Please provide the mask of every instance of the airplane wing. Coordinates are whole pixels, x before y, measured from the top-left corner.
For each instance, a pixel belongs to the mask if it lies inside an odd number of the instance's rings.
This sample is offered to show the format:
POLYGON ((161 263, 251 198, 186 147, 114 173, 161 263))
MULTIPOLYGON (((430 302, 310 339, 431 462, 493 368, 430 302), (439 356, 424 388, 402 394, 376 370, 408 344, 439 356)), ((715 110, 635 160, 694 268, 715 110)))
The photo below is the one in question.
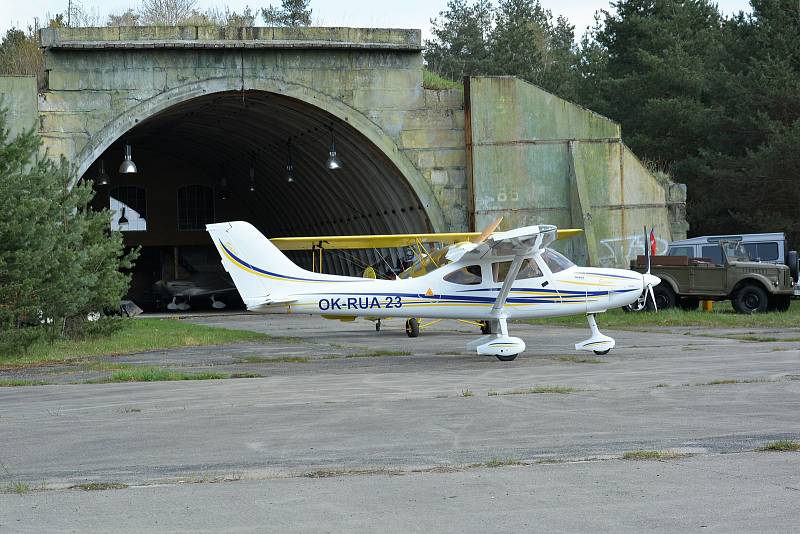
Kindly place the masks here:
POLYGON ((370 235, 335 236, 286 237, 269 239, 273 244, 281 250, 312 250, 316 248, 335 249, 397 248, 422 243, 428 243, 432 242, 448 244, 469 240, 480 235, 480 232, 464 232, 460 233, 430 233, 408 234, 370 235))
MULTIPOLYGON (((453 233, 430 233, 374 235, 328 236, 284 237, 269 239, 273 244, 281 250, 312 250, 316 248, 333 249, 361 249, 384 248, 397 248, 411 246, 420 243, 434 243, 451 244, 471 241, 481 236, 481 232, 455 232, 453 233)), ((570 238, 580 234, 583 230, 577 229, 565 229, 557 231, 557 239, 570 238)), ((495 235, 502 234, 503 232, 492 234, 495 235)))

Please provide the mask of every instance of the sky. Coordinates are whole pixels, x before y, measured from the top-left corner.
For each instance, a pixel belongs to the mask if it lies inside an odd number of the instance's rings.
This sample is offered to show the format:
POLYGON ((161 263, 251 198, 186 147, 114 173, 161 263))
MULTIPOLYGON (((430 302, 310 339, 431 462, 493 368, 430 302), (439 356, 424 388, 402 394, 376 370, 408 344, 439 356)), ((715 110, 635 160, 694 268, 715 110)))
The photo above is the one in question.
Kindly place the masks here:
MULTIPOLYGON (((422 30, 423 39, 430 37, 430 19, 438 16, 439 12, 446 8, 447 0, 311 0, 313 25, 328 26, 417 28, 422 30)), ((4 33, 11 27, 25 28, 33 24, 35 16, 43 21, 47 16, 67 11, 67 0, 0 0, 0 32, 4 33)), ((609 8, 609 0, 540 0, 543 7, 552 11, 554 16, 563 15, 576 27, 576 38, 580 37, 588 26, 592 25, 595 11, 609 8)), ((101 15, 103 20, 108 13, 120 13, 139 4, 138 0, 77 0, 85 11, 93 15, 101 15)), ((197 0, 201 10, 212 7, 219 8, 227 6, 236 11, 241 11, 246 5, 262 7, 268 5, 270 1, 255 2, 251 0, 197 0)), ((718 3, 725 14, 749 10, 749 0, 720 0, 718 3)), ((272 4, 279 5, 281 0, 273 0, 272 4)))

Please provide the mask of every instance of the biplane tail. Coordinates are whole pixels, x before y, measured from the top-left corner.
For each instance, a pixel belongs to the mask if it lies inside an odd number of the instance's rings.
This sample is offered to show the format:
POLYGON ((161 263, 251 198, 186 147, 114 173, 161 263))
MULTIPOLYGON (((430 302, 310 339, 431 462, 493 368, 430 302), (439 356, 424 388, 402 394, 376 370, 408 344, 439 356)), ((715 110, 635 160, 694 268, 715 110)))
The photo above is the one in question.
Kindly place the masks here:
POLYGON ((292 282, 306 280, 311 274, 296 265, 251 224, 243 221, 208 224, 206 228, 222 259, 223 266, 231 276, 243 300, 249 309, 257 306, 292 302, 283 296, 288 294, 292 282))

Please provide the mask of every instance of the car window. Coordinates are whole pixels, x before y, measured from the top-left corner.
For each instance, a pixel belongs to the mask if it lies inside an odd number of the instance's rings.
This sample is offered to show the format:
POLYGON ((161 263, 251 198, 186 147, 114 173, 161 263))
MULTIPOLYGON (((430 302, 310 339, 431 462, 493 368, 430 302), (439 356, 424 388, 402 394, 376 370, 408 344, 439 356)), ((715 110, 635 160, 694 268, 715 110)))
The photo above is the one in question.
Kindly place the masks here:
POLYGON ((743 246, 754 260, 767 261, 773 261, 778 260, 778 244, 775 242, 765 242, 763 243, 747 243, 743 246))
POLYGON ((702 247, 702 257, 711 259, 712 262, 716 264, 723 264, 722 254, 720 245, 708 245, 702 247))
POLYGON ((567 258, 561 254, 549 248, 542 251, 541 256, 545 263, 553 274, 565 270, 575 265, 567 258))
MULTIPOLYGON (((542 273, 536 262, 531 258, 523 260, 523 261, 515 280, 527 279, 541 277, 542 273)), ((492 272, 494 282, 504 282, 511 265, 512 261, 506 261, 502 262, 496 262, 492 264, 492 272)))
POLYGON ((463 285, 476 285, 481 283, 482 278, 480 265, 470 265, 452 272, 443 277, 444 280, 448 282, 463 285))
POLYGON ((678 246, 676 247, 670 247, 668 253, 669 256, 683 256, 694 257, 694 246, 678 246))

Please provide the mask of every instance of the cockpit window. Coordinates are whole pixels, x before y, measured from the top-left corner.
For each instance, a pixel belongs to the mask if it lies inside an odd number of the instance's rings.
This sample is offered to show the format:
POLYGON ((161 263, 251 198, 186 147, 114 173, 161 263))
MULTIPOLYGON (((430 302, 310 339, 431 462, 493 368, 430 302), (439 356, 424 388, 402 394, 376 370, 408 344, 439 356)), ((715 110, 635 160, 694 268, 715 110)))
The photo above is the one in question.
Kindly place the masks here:
POLYGON ((553 274, 567 269, 575 265, 570 260, 561 254, 549 248, 542 251, 541 256, 545 263, 553 274))
POLYGON ((721 246, 728 261, 740 261, 747 262, 752 260, 748 252, 741 242, 728 241, 726 242, 721 242, 721 246))
POLYGON ((452 272, 443 277, 443 280, 452 283, 463 285, 477 285, 481 283, 482 278, 480 265, 470 265, 452 272))
MULTIPOLYGON (((541 277, 542 273, 535 261, 531 258, 523 260, 523 261, 515 280, 527 279, 541 277)), ((496 262, 492 264, 492 271, 494 283, 504 282, 506 278, 512 262, 510 261, 505 261, 503 262, 496 262)))

